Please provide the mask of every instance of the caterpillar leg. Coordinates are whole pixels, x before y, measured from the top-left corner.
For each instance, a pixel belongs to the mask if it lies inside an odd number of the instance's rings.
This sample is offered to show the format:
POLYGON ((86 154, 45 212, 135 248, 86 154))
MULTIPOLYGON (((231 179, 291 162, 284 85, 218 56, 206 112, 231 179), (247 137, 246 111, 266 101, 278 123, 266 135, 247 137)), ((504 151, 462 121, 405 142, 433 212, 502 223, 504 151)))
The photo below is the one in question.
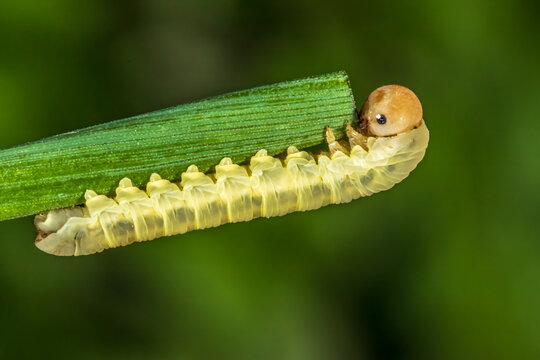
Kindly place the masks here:
POLYGON ((366 148, 367 142, 367 137, 365 136, 353 129, 349 122, 347 122, 346 125, 346 133, 349 140, 349 142, 351 149, 355 146, 357 145, 362 147, 367 150, 366 148))
POLYGON ((330 154, 334 154, 335 152, 340 151, 345 154, 349 154, 349 151, 341 144, 336 140, 334 135, 330 127, 328 125, 326 128, 326 139, 329 148, 330 154))

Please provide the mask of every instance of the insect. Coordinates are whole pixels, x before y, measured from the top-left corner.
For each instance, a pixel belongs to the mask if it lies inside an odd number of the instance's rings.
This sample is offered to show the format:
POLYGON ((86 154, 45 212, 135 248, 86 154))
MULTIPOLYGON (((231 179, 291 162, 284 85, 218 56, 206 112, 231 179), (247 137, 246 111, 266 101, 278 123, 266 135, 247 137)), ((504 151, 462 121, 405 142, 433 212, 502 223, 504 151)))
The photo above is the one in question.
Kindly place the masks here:
POLYGON ((329 204, 345 203, 355 199, 388 189, 405 178, 423 158, 429 139, 429 133, 423 119, 421 103, 412 91, 399 85, 391 85, 378 88, 370 94, 359 113, 360 127, 355 130, 348 122, 346 128, 348 143, 336 141, 331 128, 326 129, 327 151, 315 156, 292 146, 288 148, 285 159, 269 156, 265 150, 258 151, 247 165, 234 164, 229 158, 222 159, 212 174, 204 174, 193 164, 182 174, 180 183, 173 183, 153 173, 144 191, 135 186, 128 178, 121 179, 114 199, 87 190, 85 194, 86 205, 48 211, 35 216, 35 224, 38 231, 36 246, 46 252, 57 255, 85 255, 100 252, 107 249, 185 232, 263 217, 281 216, 291 212, 313 210, 329 204))

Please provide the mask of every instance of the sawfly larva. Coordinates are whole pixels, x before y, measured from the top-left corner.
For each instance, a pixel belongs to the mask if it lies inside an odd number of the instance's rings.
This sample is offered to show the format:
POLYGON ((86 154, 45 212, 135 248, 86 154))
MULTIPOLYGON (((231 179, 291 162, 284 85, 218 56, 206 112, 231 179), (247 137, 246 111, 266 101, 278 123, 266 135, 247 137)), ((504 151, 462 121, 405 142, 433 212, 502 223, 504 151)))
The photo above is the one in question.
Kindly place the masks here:
POLYGON ((348 144, 336 141, 330 128, 325 129, 329 151, 315 156, 290 146, 285 159, 268 156, 264 149, 257 152, 248 165, 237 165, 225 157, 215 168, 215 173, 205 175, 193 164, 182 175, 178 184, 163 179, 157 174, 152 174, 145 191, 133 186, 128 177, 121 180, 117 189, 115 200, 88 190, 85 195, 86 205, 50 211, 36 215, 35 224, 39 233, 36 239, 36 246, 46 252, 57 255, 87 255, 107 249, 185 232, 263 217, 281 216, 292 212, 316 209, 326 205, 344 203, 388 189, 405 178, 423 158, 428 143, 429 133, 422 117, 422 107, 416 95, 408 89, 397 85, 389 85, 377 89, 370 94, 360 112, 360 128, 356 131, 347 123, 348 144))

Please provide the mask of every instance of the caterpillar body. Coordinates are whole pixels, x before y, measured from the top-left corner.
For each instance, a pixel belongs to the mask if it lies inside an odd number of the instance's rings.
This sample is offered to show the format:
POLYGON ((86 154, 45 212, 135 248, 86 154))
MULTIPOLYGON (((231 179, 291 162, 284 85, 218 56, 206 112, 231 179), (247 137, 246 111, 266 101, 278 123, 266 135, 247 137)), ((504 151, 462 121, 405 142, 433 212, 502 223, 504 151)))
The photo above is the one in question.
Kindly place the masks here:
POLYGON ((421 105, 413 92, 396 84, 374 90, 360 112, 361 132, 357 132, 347 123, 348 145, 336 141, 330 129, 325 130, 329 151, 315 156, 290 146, 284 159, 268 156, 264 149, 254 155, 248 165, 237 165, 225 157, 215 168, 215 173, 205 175, 193 164, 181 176, 181 181, 177 184, 161 178, 158 174, 152 174, 145 191, 133 186, 130 180, 124 177, 120 182, 114 199, 87 190, 85 206, 53 210, 36 216, 35 223, 39 233, 36 239, 36 246, 46 252, 57 255, 85 255, 124 245, 170 235, 263 217, 281 216, 291 212, 313 210, 329 204, 345 203, 355 199, 388 189, 405 178, 417 165, 423 157, 428 143, 429 133, 422 117, 421 105))

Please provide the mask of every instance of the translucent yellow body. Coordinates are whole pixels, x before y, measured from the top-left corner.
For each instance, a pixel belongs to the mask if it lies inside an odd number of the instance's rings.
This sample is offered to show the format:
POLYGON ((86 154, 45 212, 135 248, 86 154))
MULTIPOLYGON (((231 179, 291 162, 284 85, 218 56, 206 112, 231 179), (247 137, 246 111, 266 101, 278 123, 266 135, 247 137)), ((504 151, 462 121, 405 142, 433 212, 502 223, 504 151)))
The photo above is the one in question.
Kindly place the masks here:
POLYGON ((423 121, 417 128, 391 137, 368 137, 365 146, 356 145, 352 147, 349 155, 339 151, 332 154, 320 155, 316 159, 309 153, 290 148, 284 161, 267 155, 264 150, 259 151, 246 166, 235 165, 227 157, 217 165, 215 174, 205 175, 192 165, 183 173, 179 184, 172 183, 153 174, 145 191, 132 186, 130 179, 123 179, 116 190, 117 196, 113 199, 88 191, 85 206, 50 211, 36 217, 36 225, 40 233, 36 242, 37 247, 46 252, 57 255, 87 255, 107 249, 199 229, 214 227, 226 223, 246 221, 259 217, 281 216, 291 212, 316 209, 329 204, 345 203, 357 198, 388 189, 405 178, 423 158, 430 136, 423 121))

